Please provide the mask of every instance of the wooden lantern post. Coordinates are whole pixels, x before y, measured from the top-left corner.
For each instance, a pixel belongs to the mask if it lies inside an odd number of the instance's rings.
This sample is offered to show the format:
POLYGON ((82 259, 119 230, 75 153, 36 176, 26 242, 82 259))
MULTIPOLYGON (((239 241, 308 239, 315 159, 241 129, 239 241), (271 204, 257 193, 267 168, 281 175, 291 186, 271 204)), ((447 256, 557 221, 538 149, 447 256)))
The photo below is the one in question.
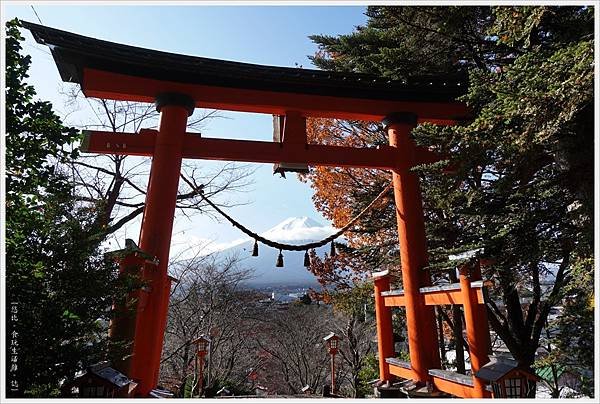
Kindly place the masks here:
POLYGON ((331 357, 331 394, 335 394, 336 387, 335 382, 335 356, 338 351, 339 342, 341 339, 339 336, 332 332, 323 339, 326 341, 328 350, 331 357))
MULTIPOLYGON (((201 395, 203 390, 203 380, 204 376, 203 373, 204 363, 204 359, 208 351, 210 345, 211 339, 204 335, 203 335, 191 342, 196 345, 196 349, 197 357, 196 355, 198 374, 198 379, 199 383, 198 388, 199 395, 201 395)), ((194 392, 192 390, 192 397, 194 392)))

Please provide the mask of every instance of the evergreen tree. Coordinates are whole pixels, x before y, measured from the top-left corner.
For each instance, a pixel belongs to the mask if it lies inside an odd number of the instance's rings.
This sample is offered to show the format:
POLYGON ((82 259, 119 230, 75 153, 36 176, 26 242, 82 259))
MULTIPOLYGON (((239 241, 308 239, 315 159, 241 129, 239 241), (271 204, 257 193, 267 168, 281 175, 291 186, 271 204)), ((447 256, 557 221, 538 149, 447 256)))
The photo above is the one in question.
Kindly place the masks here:
POLYGON ((593 273, 587 267, 592 266, 592 262, 584 262, 580 260, 573 265, 571 270, 573 281, 568 284, 564 293, 565 297, 562 309, 554 319, 549 319, 542 340, 542 354, 536 359, 535 368, 550 389, 551 395, 556 398, 572 395, 579 396, 569 391, 565 394, 563 391, 567 388, 586 396, 593 396, 594 374, 594 341, 594 298, 593 273))
POLYGON ((10 314, 7 319, 7 368, 4 374, 7 381, 7 395, 15 397, 31 396, 44 397, 57 395, 61 381, 72 378, 76 371, 98 359, 106 339, 104 333, 112 299, 114 267, 103 260, 99 247, 94 208, 84 208, 73 201, 73 185, 64 170, 66 161, 78 155, 73 145, 80 137, 74 128, 65 127, 48 102, 35 100, 35 89, 25 82, 31 61, 29 56, 23 55, 18 20, 13 20, 6 23, 6 292, 7 310, 10 314))
MULTIPOLYGON (((474 119, 462 126, 446 127, 422 125, 412 132, 417 143, 433 147, 447 155, 457 170, 453 175, 442 174, 441 164, 420 168, 431 266, 441 278, 455 265, 447 260, 448 254, 479 248, 490 264, 484 270, 484 276, 495 281, 492 296, 503 303, 501 308, 492 301, 488 306, 490 324, 519 362, 526 367, 532 366, 542 330, 552 306, 560 303, 573 279, 573 267, 590 274, 593 267, 593 8, 583 7, 368 7, 368 24, 347 35, 311 37, 321 48, 313 60, 317 66, 328 69, 372 73, 397 79, 413 75, 434 74, 451 76, 469 71, 469 89, 463 100, 472 110, 474 119), (552 282, 551 288, 544 288, 544 282, 552 282)), ((368 171, 319 168, 307 176, 315 188, 315 204, 338 225, 371 200, 389 179, 387 175, 368 171)), ((387 255, 377 247, 396 244, 394 210, 385 207, 373 212, 351 244, 358 249, 353 256, 377 267, 396 259, 397 249, 387 255)), ((311 137, 337 144, 380 144, 387 141, 379 126, 318 119, 311 124, 311 137)))

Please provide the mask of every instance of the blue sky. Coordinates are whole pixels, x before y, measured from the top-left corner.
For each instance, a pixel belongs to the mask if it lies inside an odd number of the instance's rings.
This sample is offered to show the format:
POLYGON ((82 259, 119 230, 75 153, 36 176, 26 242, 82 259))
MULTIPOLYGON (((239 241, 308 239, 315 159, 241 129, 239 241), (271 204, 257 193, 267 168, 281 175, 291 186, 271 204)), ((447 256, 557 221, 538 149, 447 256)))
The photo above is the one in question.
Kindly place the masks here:
MULTIPOLYGON (((307 68, 312 67, 308 57, 318 49, 307 37, 312 34, 339 34, 351 32, 355 26, 365 24, 364 7, 346 6, 102 6, 37 5, 35 8, 44 25, 106 40, 171 52, 268 65, 293 66, 297 63, 307 68)), ((313 193, 309 186, 300 182, 295 175, 289 175, 285 180, 272 175, 272 165, 257 165, 248 192, 239 195, 239 200, 248 204, 231 208, 228 212, 253 230, 264 231, 289 217, 309 216, 324 224, 329 224, 314 208, 311 199, 313 193)), ((47 48, 35 43, 28 32, 23 32, 26 38, 25 51, 33 56, 29 82, 35 86, 40 98, 51 101, 58 113, 65 115, 67 123, 75 125, 87 119, 85 112, 66 116, 65 99, 60 93, 65 86, 61 81, 47 48)), ((202 131, 207 136, 270 140, 272 131, 271 116, 224 112, 225 119, 212 119, 202 131)), ((193 243, 207 238, 219 243, 227 243, 244 236, 227 223, 197 215, 190 220, 178 214, 173 235, 176 240, 193 243)), ((3 3, 2 21, 16 17, 33 22, 38 21, 29 5, 7 5, 3 3)), ((122 241, 126 237, 138 240, 139 225, 133 224, 116 236, 122 241)))

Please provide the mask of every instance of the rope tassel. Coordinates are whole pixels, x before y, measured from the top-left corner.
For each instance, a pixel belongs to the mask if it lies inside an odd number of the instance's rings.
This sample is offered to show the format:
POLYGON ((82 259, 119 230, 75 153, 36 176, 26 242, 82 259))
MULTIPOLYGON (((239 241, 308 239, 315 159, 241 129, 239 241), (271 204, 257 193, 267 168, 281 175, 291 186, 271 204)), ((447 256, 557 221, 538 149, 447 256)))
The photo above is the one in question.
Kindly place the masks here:
POLYGON ((304 267, 310 267, 310 258, 308 250, 306 250, 304 257, 304 267))
POLYGON ((258 252, 258 242, 255 238, 255 242, 253 248, 252 255, 253 257, 257 257, 259 255, 258 252))
POLYGON ((335 257, 336 255, 336 253, 335 244, 333 240, 331 243, 330 253, 330 257, 335 257))
POLYGON ((276 267, 284 267, 284 264, 282 251, 280 248, 279 253, 276 263, 276 267))

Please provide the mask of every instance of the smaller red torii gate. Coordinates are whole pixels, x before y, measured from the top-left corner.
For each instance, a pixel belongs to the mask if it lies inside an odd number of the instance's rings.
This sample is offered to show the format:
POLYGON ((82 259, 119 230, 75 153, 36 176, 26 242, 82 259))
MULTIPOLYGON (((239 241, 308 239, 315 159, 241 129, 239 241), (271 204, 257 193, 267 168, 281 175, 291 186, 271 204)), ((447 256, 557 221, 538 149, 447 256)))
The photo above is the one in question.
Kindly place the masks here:
POLYGON ((432 287, 427 269, 427 254, 424 221, 418 176, 409 170, 416 165, 436 161, 436 156, 425 148, 418 147, 409 135, 418 122, 453 124, 470 116, 466 106, 454 100, 466 90, 464 81, 446 77, 431 77, 400 81, 391 81, 366 75, 263 66, 178 55, 107 42, 31 23, 23 22, 38 42, 49 46, 63 80, 79 84, 86 96, 138 102, 154 102, 160 114, 159 130, 141 130, 139 134, 87 132, 80 150, 93 153, 151 156, 152 162, 138 248, 154 258, 132 253, 120 263, 123 270, 138 266, 148 287, 137 292, 138 303, 135 318, 130 322, 117 318, 112 324, 112 335, 127 335, 133 338, 132 358, 125 373, 139 383, 137 395, 146 396, 157 384, 169 298, 170 283, 167 266, 182 158, 373 168, 392 171, 396 206, 404 290, 395 294, 389 291, 389 277, 379 275, 375 280, 377 321, 381 380, 389 380, 392 374, 422 383, 431 382, 440 390, 465 397, 490 396, 476 379, 473 386, 456 388, 457 383, 437 380, 430 372, 440 368, 434 313, 431 304, 464 304, 466 316, 477 321, 467 321, 467 333, 474 372, 487 361, 485 311, 469 309, 480 303, 479 296, 467 279, 461 276, 460 293, 423 290, 432 287), (186 132, 187 120, 196 107, 269 114, 285 116, 282 142, 266 142, 209 138, 186 132), (389 134, 389 145, 376 148, 353 148, 327 145, 309 144, 306 137, 306 118, 319 117, 383 122, 389 134), (394 355, 390 306, 406 306, 411 363, 397 366, 390 362, 394 355))

